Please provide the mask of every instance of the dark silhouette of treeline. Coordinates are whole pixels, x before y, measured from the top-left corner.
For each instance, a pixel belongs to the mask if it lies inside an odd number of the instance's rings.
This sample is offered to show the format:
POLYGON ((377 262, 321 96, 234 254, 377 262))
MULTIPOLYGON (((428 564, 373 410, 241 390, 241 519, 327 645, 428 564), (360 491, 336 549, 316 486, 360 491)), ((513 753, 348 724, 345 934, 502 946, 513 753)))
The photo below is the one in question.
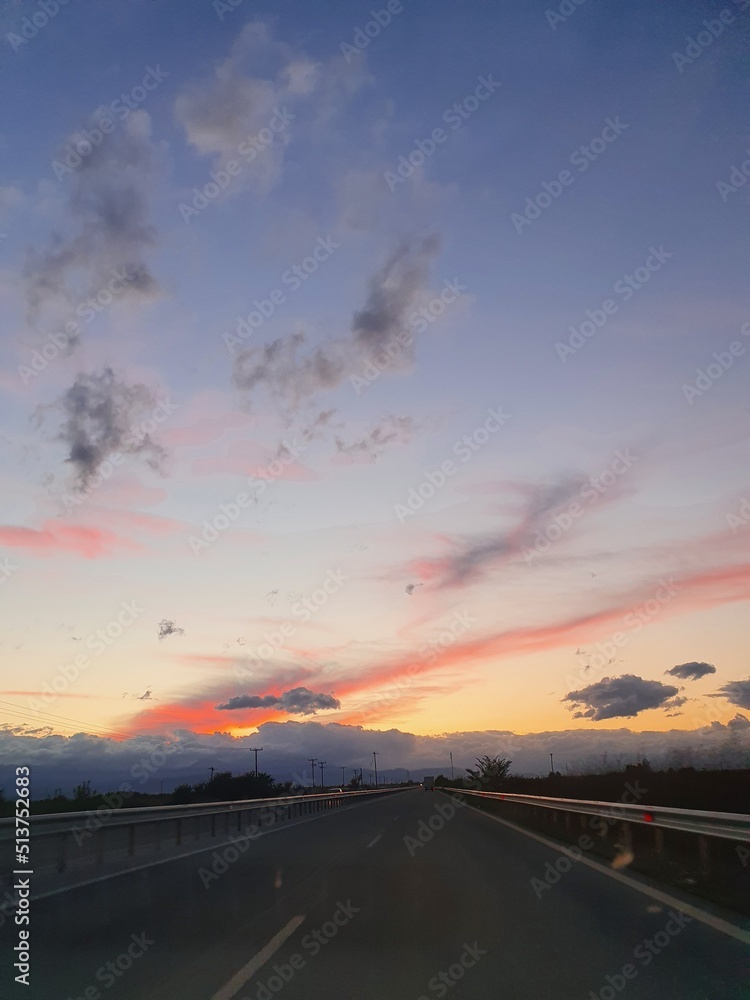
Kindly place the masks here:
MULTIPOLYGON (((71 796, 65 795, 61 789, 56 789, 45 798, 32 800, 30 810, 32 815, 72 812, 90 812, 126 808, 152 807, 163 805, 180 805, 205 802, 231 801, 245 799, 279 797, 303 790, 294 787, 292 781, 278 782, 269 775, 261 772, 256 775, 250 772, 234 776, 228 771, 214 773, 210 780, 177 786, 172 793, 150 794, 131 790, 113 791, 100 793, 91 787, 91 781, 83 781, 74 788, 71 796)), ((15 814, 15 802, 8 799, 7 794, 0 787, 0 817, 9 817, 15 814)))
MULTIPOLYGON (((632 791, 623 800, 627 785, 643 798, 639 800, 646 804, 670 807, 725 812, 750 813, 750 769, 714 770, 685 767, 656 771, 647 764, 628 765, 622 770, 600 774, 564 775, 558 772, 539 777, 523 777, 510 774, 494 789, 509 793, 617 802, 634 800, 632 791)), ((436 778, 436 783, 456 787, 477 787, 473 783, 460 779, 452 781, 441 775, 436 778)))

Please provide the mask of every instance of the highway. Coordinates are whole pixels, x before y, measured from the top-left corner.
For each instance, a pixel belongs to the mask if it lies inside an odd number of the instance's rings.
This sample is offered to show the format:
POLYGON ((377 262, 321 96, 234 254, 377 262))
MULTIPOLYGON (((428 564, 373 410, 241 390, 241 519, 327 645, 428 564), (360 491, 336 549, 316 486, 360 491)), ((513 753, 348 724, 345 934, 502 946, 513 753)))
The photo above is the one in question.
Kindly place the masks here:
POLYGON ((577 861, 561 875, 554 867, 562 851, 466 807, 456 809, 443 794, 413 789, 274 829, 215 863, 225 849, 212 847, 195 854, 32 901, 31 915, 31 986, 15 984, 10 966, 15 927, 3 927, 1 1000, 174 1000, 318 1000, 415 1000, 447 997, 451 1000, 614 1000, 747 1000, 748 946, 721 923, 721 912, 692 898, 692 906, 711 911, 704 919, 674 909, 648 881, 632 876, 642 890, 577 861))

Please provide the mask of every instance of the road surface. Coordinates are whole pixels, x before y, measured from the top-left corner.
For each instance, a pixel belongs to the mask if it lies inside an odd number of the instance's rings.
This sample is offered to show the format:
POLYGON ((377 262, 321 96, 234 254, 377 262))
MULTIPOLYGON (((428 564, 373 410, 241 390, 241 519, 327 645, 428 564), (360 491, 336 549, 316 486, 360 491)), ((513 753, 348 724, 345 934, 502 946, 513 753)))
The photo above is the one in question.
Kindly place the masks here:
POLYGON ((455 809, 447 795, 416 790, 401 792, 277 829, 244 844, 244 852, 213 847, 196 854, 33 901, 31 915, 31 986, 16 984, 9 968, 16 929, 8 922, 3 929, 1 1000, 269 1000, 415 1000, 447 997, 451 1000, 615 1000, 740 1000, 749 996, 742 984, 750 969, 747 946, 722 925, 717 909, 704 920, 678 911, 641 879, 643 891, 582 863, 567 864, 560 850, 466 807, 455 809))

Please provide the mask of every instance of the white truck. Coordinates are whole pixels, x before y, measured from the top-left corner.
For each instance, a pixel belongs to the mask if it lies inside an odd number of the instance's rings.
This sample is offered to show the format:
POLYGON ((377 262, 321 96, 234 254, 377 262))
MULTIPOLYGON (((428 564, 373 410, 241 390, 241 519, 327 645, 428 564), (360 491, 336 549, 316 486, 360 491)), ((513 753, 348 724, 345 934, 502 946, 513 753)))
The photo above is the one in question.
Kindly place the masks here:
POLYGON ((434 776, 428 775, 423 776, 423 786, 425 791, 434 790, 435 779, 434 776))

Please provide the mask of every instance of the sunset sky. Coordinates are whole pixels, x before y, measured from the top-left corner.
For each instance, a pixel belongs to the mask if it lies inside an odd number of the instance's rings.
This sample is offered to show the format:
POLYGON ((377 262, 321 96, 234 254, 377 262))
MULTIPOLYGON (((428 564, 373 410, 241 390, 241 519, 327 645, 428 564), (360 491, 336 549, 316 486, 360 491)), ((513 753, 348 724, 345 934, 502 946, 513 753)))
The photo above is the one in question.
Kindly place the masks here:
POLYGON ((0 600, 3 614, 0 719, 10 735, 254 734, 262 723, 315 721, 428 736, 485 731, 698 730, 750 710, 747 627, 750 586, 750 322, 747 223, 750 144, 740 83, 743 36, 736 3, 582 4, 567 18, 549 18, 545 4, 300 2, 102 3, 64 5, 43 24, 36 3, 7 3, 0 11, 4 103, 0 135, 0 291, 2 295, 0 600))

